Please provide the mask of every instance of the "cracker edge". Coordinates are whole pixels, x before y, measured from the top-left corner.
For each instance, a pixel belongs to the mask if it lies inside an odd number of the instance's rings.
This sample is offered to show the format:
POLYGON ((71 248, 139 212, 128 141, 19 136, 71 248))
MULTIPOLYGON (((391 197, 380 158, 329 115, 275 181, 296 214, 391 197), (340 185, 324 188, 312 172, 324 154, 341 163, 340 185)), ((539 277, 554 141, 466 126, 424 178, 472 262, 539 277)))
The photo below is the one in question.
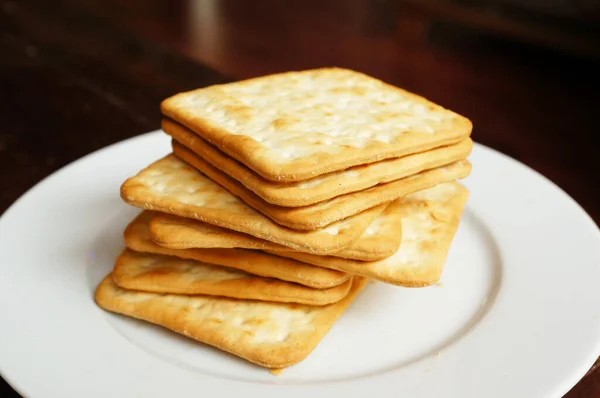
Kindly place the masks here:
MULTIPOLYGON (((236 180, 269 204, 284 207, 299 207, 308 206, 346 194, 360 191, 381 184, 387 183, 431 169, 448 165, 468 157, 472 151, 473 141, 468 137, 460 142, 446 146, 434 148, 430 151, 413 154, 398 158, 390 158, 383 161, 390 162, 410 162, 407 167, 402 168, 403 172, 385 175, 374 178, 368 175, 358 179, 354 178, 349 181, 334 181, 330 183, 340 183, 333 190, 325 184, 321 185, 315 190, 290 187, 285 194, 274 186, 287 184, 283 183, 276 183, 266 180, 239 162, 208 143, 197 134, 183 126, 167 118, 163 118, 161 124, 162 130, 175 141, 195 154, 209 164, 236 180), (408 158, 419 157, 419 162, 408 158), (438 153, 431 156, 431 151, 438 153)), ((395 164, 390 164, 388 168, 395 169, 395 164)), ((372 164, 354 166, 357 167, 367 167, 372 164)), ((368 174, 368 169, 364 169, 363 173, 368 174)), ((346 171, 353 171, 352 167, 346 171)), ((327 175, 320 175, 321 179, 327 175)))
MULTIPOLYGON (((398 91, 415 102, 453 114, 456 122, 447 129, 442 129, 435 135, 419 135, 419 140, 409 136, 393 145, 382 143, 369 146, 367 150, 360 148, 348 149, 344 157, 333 157, 328 154, 320 153, 310 158, 286 164, 273 164, 266 161, 265 157, 255 154, 264 152, 265 148, 252 138, 241 135, 234 135, 227 131, 219 128, 179 106, 178 101, 180 97, 186 96, 218 85, 211 86, 177 94, 162 101, 160 107, 162 113, 192 130, 207 141, 247 166, 266 179, 277 182, 292 182, 305 180, 323 174, 362 164, 370 163, 393 157, 399 157, 418 152, 423 152, 433 148, 458 142, 471 135, 473 124, 469 119, 430 101, 423 97, 359 72, 341 68, 322 68, 304 71, 279 73, 275 75, 303 73, 313 73, 319 71, 335 71, 350 72, 381 83, 383 87, 398 91), (440 139, 440 134, 445 136, 440 139)), ((263 79, 268 80, 273 74, 228 84, 244 85, 254 81, 263 79)))
POLYGON ((379 275, 368 269, 368 262, 363 262, 351 260, 346 260, 329 256, 315 256, 305 253, 291 252, 281 253, 270 252, 279 256, 293 258, 307 263, 341 271, 394 285, 406 287, 424 287, 432 285, 436 283, 440 280, 451 245, 462 219, 462 215, 470 194, 467 188, 458 183, 454 183, 461 187, 460 192, 448 201, 448 206, 453 208, 453 217, 451 223, 447 223, 448 227, 444 229, 444 234, 437 239, 438 245, 442 245, 443 249, 436 251, 435 262, 435 266, 426 268, 426 271, 421 273, 397 272, 404 276, 387 277, 379 275))
POLYGON ((364 231, 376 217, 378 211, 383 211, 383 207, 367 210, 372 217, 361 220, 359 225, 354 224, 354 230, 352 234, 346 232, 340 240, 340 235, 327 239, 326 234, 308 239, 300 240, 299 236, 302 232, 294 231, 279 225, 260 213, 256 213, 264 218, 267 224, 267 228, 249 228, 245 222, 240 225, 238 217, 220 209, 207 209, 201 206, 188 205, 168 197, 164 198, 151 194, 144 184, 138 183, 139 174, 149 169, 158 163, 174 155, 169 154, 151 164, 134 176, 129 178, 121 185, 120 194, 123 201, 132 206, 147 210, 160 211, 181 216, 181 217, 193 219, 241 232, 295 249, 320 255, 338 251, 355 241, 364 231), (287 235, 287 239, 280 236, 287 235))
MULTIPOLYGON (((248 205, 272 220, 276 223, 295 230, 308 231, 316 230, 327 226, 333 223, 375 208, 383 204, 381 203, 359 211, 352 209, 349 214, 342 214, 337 217, 326 217, 320 210, 313 211, 309 218, 301 214, 295 215, 292 209, 271 204, 265 201, 242 184, 225 173, 217 169, 186 147, 176 141, 172 141, 172 145, 173 153, 182 160, 227 190, 233 195, 238 197, 248 205)), ((375 211, 379 213, 383 212, 384 206, 375 211)), ((307 206, 303 209, 311 211, 307 206)))
MULTIPOLYGON (((183 238, 173 238, 174 235, 179 235, 172 231, 179 227, 184 228, 191 228, 188 226, 175 222, 168 224, 161 220, 172 218, 181 219, 181 217, 165 213, 155 212, 149 224, 150 232, 152 241, 158 245, 165 248, 178 250, 189 249, 227 249, 266 250, 274 252, 289 251, 294 251, 294 249, 238 232, 218 227, 214 227, 222 229, 226 235, 228 233, 239 235, 247 235, 239 238, 244 241, 236 245, 236 242, 218 243, 213 243, 205 246, 199 242, 207 240, 202 238, 184 240, 183 238)), ((400 241, 396 242, 397 238, 392 238, 385 235, 385 239, 389 243, 383 248, 371 249, 368 244, 364 245, 360 243, 361 238, 340 251, 332 253, 331 256, 363 261, 374 261, 388 257, 397 251, 400 241)), ((401 232, 398 232, 398 237, 401 237, 401 232)), ((221 241, 226 240, 221 237, 221 241)))
MULTIPOLYGON (((323 289, 313 288, 295 283, 249 274, 247 278, 241 279, 228 279, 220 281, 185 281, 185 277, 180 277, 179 273, 173 270, 166 272, 164 268, 159 271, 144 272, 133 275, 126 271, 130 269, 129 262, 133 256, 141 253, 126 248, 115 262, 112 273, 114 283, 124 289, 156 293, 219 296, 250 300, 303 304, 317 306, 321 306, 337 302, 345 297, 349 292, 352 282, 351 278, 339 285, 323 289)), ((146 256, 169 257, 169 256, 147 253, 142 254, 146 256)), ((218 265, 206 264, 211 267, 218 268, 226 268, 218 265)))
POLYGON ((194 153, 180 144, 172 142, 174 153, 190 165, 219 183, 235 195, 241 198, 255 209, 271 218, 277 218, 276 223, 288 225, 295 224, 297 228, 304 230, 313 230, 325 227, 330 224, 361 213, 378 206, 386 204, 410 193, 431 187, 437 184, 467 177, 471 171, 471 163, 467 160, 461 160, 442 167, 427 170, 417 174, 418 178, 411 176, 372 187, 362 191, 345 194, 313 205, 296 208, 288 208, 272 205, 267 203, 237 181, 216 169, 194 153), (301 222, 302 228, 298 227, 301 222))
POLYGON ((171 249, 163 247, 151 241, 146 242, 138 236, 135 230, 141 224, 140 220, 147 216, 143 211, 129 223, 124 232, 123 236, 126 246, 133 251, 177 257, 184 259, 205 262, 209 264, 233 268, 255 275, 278 279, 284 281, 297 283, 311 288, 320 289, 331 288, 343 284, 349 279, 350 275, 334 270, 305 263, 297 260, 274 255, 265 252, 243 249, 171 249), (328 283, 324 283, 322 278, 315 273, 329 276, 328 283), (290 271, 282 271, 282 264, 290 271), (256 264, 260 264, 257 269, 256 264))
POLYGON ((353 281, 350 291, 346 297, 338 302, 322 307, 316 307, 325 311, 316 318, 315 331, 302 333, 306 340, 296 339, 284 347, 274 348, 259 348, 246 353, 236 352, 224 342, 224 338, 207 330, 203 330, 209 334, 203 337, 202 323, 200 326, 200 331, 190 332, 184 318, 175 316, 166 316, 164 312, 157 316, 150 316, 143 314, 148 311, 147 304, 143 310, 137 308, 127 312, 119 308, 118 300, 115 300, 115 288, 119 289, 109 273, 100 283, 95 290, 94 298, 97 305, 105 310, 145 321, 168 329, 205 344, 212 346, 263 367, 276 369, 287 367, 302 361, 315 349, 337 321, 349 307, 365 286, 368 280, 358 277, 353 281))

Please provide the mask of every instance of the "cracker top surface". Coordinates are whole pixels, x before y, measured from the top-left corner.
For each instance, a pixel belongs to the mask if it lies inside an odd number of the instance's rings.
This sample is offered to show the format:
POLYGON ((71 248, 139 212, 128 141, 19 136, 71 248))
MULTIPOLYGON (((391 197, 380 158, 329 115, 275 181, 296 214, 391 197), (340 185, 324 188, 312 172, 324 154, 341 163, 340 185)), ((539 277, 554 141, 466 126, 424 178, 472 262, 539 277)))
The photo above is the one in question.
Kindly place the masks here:
POLYGON ((250 214, 255 212, 244 204, 239 198, 231 194, 227 190, 195 170, 173 155, 169 155, 143 170, 135 178, 134 183, 140 186, 144 186, 155 195, 165 197, 174 197, 181 203, 207 207, 214 209, 225 209, 237 212, 250 214))
POLYGON ((298 304, 275 303, 196 295, 182 295, 149 293, 122 289, 114 283, 112 275, 108 275, 97 287, 95 297, 97 304, 105 309, 155 323, 192 338, 242 357, 250 361, 269 368, 282 368, 301 361, 313 350, 335 322, 348 307, 365 285, 367 280, 363 278, 354 278, 349 294, 338 302, 323 306, 314 306, 298 304))
POLYGON ((366 276, 406 286, 425 286, 437 282, 441 276, 448 252, 461 218, 469 194, 468 190, 458 182, 440 184, 431 188, 410 194, 400 199, 398 208, 400 212, 402 223, 402 240, 398 251, 391 256, 382 260, 361 264, 355 261, 348 261, 347 272, 360 271, 366 276))
POLYGON ((402 286, 426 286, 437 282, 441 276, 449 249, 460 222, 469 193, 465 187, 457 182, 439 184, 434 187, 410 194, 398 200, 398 209, 402 225, 402 238, 399 249, 391 256, 378 261, 365 262, 290 252, 280 254, 313 264, 331 268, 402 286))
MULTIPOLYGON (((449 135, 464 136, 470 134, 471 124, 467 119, 413 94, 358 72, 335 68, 325 68, 306 71, 285 73, 233 83, 212 86, 176 95, 164 101, 161 108, 165 114, 190 127, 235 156, 236 152, 254 168, 262 169, 269 165, 276 169, 282 164, 295 164, 318 155, 346 158, 384 146, 400 146, 417 141, 431 142, 449 135), (245 137, 253 140, 251 147, 241 148, 249 142, 224 142, 225 137, 245 137)), ((326 164, 312 165, 316 169, 326 169, 326 164)), ((327 158, 317 159, 318 163, 327 163, 327 158)))
POLYGON ((402 241, 399 249, 394 255, 379 262, 382 267, 388 267, 393 270, 398 268, 405 269, 409 268, 418 269, 424 272, 431 271, 427 267, 441 268, 463 211, 463 208, 468 197, 468 190, 458 183, 444 183, 428 189, 413 193, 401 199, 400 203, 402 224, 402 241))
POLYGON ((130 276, 135 276, 152 273, 159 275, 174 273, 187 277, 191 281, 199 280, 217 282, 232 280, 247 279, 251 278, 255 276, 239 270, 182 258, 149 253, 141 253, 126 249, 116 261, 123 263, 130 276))
POLYGON ((293 334, 300 334, 313 331, 315 327, 312 320, 321 312, 318 307, 303 305, 250 301, 222 298, 215 298, 210 296, 168 295, 135 291, 128 291, 117 287, 112 281, 107 279, 103 283, 106 288, 114 289, 119 301, 133 303, 161 301, 163 306, 177 308, 177 311, 186 314, 188 322, 201 323, 207 327, 228 335, 229 339, 237 338, 241 344, 281 344, 293 334))
POLYGON ((190 218, 231 229, 294 248, 316 253, 323 253, 341 249, 359 238, 362 233, 383 209, 373 208, 313 231, 298 231, 283 227, 247 205, 240 199, 221 186, 173 155, 167 155, 125 181, 121 187, 121 197, 129 204, 149 210, 155 210, 190 218))

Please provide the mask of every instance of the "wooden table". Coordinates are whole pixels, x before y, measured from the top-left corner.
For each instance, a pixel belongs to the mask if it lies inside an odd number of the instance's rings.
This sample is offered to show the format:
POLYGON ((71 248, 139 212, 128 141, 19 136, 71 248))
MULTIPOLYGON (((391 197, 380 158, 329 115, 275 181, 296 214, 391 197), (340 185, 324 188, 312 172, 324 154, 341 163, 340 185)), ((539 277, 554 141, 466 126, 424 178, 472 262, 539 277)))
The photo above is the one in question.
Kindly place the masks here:
MULTIPOLYGON (((470 117, 474 122, 474 138, 524 162, 557 183, 586 208, 596 221, 600 220, 600 175, 597 171, 597 147, 592 144, 598 132, 599 91, 592 78, 600 69, 596 61, 463 33, 458 28, 434 29, 390 1, 217 1, 82 1, 68 0, 60 2, 0 0, 0 183, 0 212, 6 208, 36 182, 77 158, 112 143, 159 127, 158 103, 170 94, 196 87, 283 70, 333 65, 355 68, 417 92, 470 117)), ((600 396, 600 372, 591 372, 568 394, 568 398, 600 396)), ((0 382, 0 396, 17 396, 6 383, 0 382)))

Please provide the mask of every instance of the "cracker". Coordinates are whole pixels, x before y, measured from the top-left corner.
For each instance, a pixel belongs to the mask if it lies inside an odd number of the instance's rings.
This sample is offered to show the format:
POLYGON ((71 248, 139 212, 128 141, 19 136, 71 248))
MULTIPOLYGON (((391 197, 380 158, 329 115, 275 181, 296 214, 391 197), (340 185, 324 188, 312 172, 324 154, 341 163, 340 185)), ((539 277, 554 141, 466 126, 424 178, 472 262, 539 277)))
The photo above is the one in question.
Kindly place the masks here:
POLYGON ((159 325, 188 337, 230 353, 267 368, 284 368, 301 361, 309 355, 328 332, 338 318, 343 314, 366 284, 366 278, 355 278, 347 296, 339 302, 324 306, 310 306, 304 305, 241 300, 219 297, 162 294, 132 291, 119 288, 109 274, 97 287, 95 295, 96 303, 103 309, 135 318, 159 325))
POLYGON ((445 183, 429 189, 411 194, 401 199, 402 229, 402 240, 399 250, 393 255, 383 260, 371 262, 363 262, 328 256, 314 256, 309 254, 294 252, 277 252, 278 255, 292 258, 308 263, 338 270, 401 286, 414 287, 426 286, 439 282, 450 246, 460 222, 461 216, 468 197, 468 190, 458 183, 445 183))
POLYGON ((297 207, 311 205, 346 193, 355 192, 383 183, 394 181, 426 170, 446 165, 467 158, 473 147, 472 139, 468 138, 456 144, 433 149, 429 151, 354 167, 344 170, 326 174, 302 182, 282 183, 274 182, 264 179, 242 164, 211 145, 183 126, 165 118, 162 123, 163 130, 175 140, 202 158, 208 163, 225 173, 242 184, 265 201, 275 205, 287 207, 297 207))
POLYGON ((167 155, 125 181, 121 187, 121 196, 126 203, 145 209, 159 211, 195 219, 248 234, 296 249, 320 255, 340 250, 358 239, 375 218, 383 211, 385 206, 375 207, 354 216, 332 224, 325 228, 312 231, 298 231, 283 227, 250 207, 224 188, 173 155, 167 155))
POLYGON ((386 208, 363 233, 360 238, 339 252, 334 253, 334 257, 365 261, 372 261, 386 258, 394 254, 398 250, 402 240, 402 203, 401 199, 397 199, 390 203, 386 208))
POLYGON ((181 259, 176 257, 145 253, 139 253, 126 248, 117 259, 112 273, 114 282, 120 287, 126 289, 160 293, 219 296, 264 301, 296 303, 319 306, 333 303, 345 298, 351 286, 351 278, 342 284, 331 288, 323 289, 316 289, 297 284, 270 278, 265 278, 234 269, 212 265, 192 260, 181 259))
MULTIPOLYGON (((163 213, 156 213, 150 221, 150 234, 153 241, 162 246, 174 249, 203 248, 241 248, 259 250, 267 250, 275 252, 294 250, 284 246, 226 229, 163 213)), ((359 239, 340 251, 330 254, 336 257, 367 261, 379 260, 390 256, 396 252, 401 240, 401 217, 399 209, 400 203, 397 199, 389 205, 384 211, 367 229, 359 239)))
POLYGON ((410 193, 434 186, 440 183, 452 181, 468 176, 471 170, 471 164, 467 159, 445 166, 426 171, 388 183, 378 185, 364 190, 343 195, 309 206, 293 208, 277 206, 266 202, 232 178, 220 171, 198 156, 177 142, 173 142, 173 150, 176 155, 240 198, 245 202, 279 224, 300 230, 312 230, 325 227, 332 223, 350 217, 373 207, 388 203, 410 193))
POLYGON ((146 211, 137 216, 125 229, 124 237, 127 247, 137 252, 150 253, 171 256, 234 268, 252 274, 296 283, 314 288, 321 289, 329 288, 343 284, 349 279, 349 275, 338 271, 311 265, 291 259, 276 256, 261 252, 239 249, 187 249, 175 250, 159 246, 151 240, 148 224, 153 215, 152 212, 146 211))
POLYGON ((301 181, 323 174, 354 166, 425 151, 433 148, 458 142, 467 138, 472 131, 472 123, 466 118, 416 95, 358 72, 337 68, 323 68, 314 70, 278 74, 233 83, 216 85, 178 94, 163 101, 161 107, 163 114, 191 129, 206 140, 268 180, 286 182, 301 181))

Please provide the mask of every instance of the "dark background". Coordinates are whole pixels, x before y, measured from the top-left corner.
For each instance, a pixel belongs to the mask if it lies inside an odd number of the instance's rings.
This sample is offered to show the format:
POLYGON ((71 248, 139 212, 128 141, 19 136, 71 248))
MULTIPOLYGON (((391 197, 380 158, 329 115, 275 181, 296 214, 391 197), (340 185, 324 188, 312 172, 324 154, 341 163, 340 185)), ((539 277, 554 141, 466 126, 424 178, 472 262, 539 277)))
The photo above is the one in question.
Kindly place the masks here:
MULTIPOLYGON (((415 92, 469 117, 474 123, 473 139, 518 159, 551 179, 577 200, 598 223, 600 219, 600 174, 598 167, 600 40, 600 7, 597 1, 525 0, 481 1, 471 0, 290 0, 214 0, 184 1, 166 0, 8 1, 0 1, 0 212, 45 176, 85 154, 128 137, 159 128, 159 101, 174 93, 210 84, 288 70, 327 66, 340 66, 356 69, 415 92)), ((590 372, 566 397, 600 397, 600 372, 590 372)), ((12 396, 10 388, 0 380, 0 396, 12 396)))

